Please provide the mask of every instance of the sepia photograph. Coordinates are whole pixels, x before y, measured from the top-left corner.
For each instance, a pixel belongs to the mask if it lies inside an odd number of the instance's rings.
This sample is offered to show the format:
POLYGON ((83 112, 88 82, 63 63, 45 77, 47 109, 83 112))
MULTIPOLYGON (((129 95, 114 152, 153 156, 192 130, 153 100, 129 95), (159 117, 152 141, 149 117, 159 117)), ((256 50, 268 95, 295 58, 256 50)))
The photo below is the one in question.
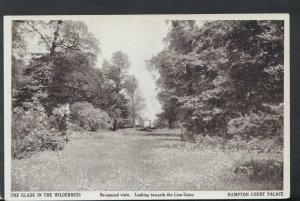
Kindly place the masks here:
POLYGON ((143 15, 103 16, 6 16, 5 21, 5 119, 5 163, 6 189, 11 199, 148 199, 193 199, 206 198, 204 191, 211 195, 222 191, 223 198, 285 198, 289 195, 289 14, 241 15, 143 15), (91 192, 97 192, 90 197, 91 192))

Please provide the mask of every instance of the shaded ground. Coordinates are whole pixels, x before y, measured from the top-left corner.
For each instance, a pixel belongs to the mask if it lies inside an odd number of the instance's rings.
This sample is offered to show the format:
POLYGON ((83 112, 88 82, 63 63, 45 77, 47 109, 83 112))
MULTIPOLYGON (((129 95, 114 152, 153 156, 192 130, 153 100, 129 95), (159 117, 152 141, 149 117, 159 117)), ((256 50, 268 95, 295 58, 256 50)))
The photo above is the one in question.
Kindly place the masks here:
POLYGON ((180 135, 179 131, 159 130, 151 132, 135 131, 131 129, 127 129, 114 132, 100 132, 96 133, 88 132, 74 134, 64 150, 58 152, 46 152, 38 153, 31 157, 26 159, 12 161, 12 190, 19 191, 31 190, 38 191, 61 190, 88 190, 107 191, 129 190, 147 190, 149 191, 162 190, 249 190, 276 189, 281 188, 281 184, 257 183, 253 183, 242 177, 240 177, 234 173, 234 164, 238 161, 258 157, 257 155, 246 153, 235 153, 217 150, 204 150, 193 144, 187 143, 180 141, 180 135))

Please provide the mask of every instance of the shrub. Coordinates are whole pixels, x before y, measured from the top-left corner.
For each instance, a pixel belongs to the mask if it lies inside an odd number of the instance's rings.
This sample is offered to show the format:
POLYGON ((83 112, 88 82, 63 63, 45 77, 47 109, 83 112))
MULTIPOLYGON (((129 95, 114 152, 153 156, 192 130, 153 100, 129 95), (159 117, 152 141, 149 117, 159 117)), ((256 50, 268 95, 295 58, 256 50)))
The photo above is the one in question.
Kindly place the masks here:
POLYGON ((106 112, 101 110, 101 109, 94 108, 92 104, 85 102, 78 102, 73 104, 70 108, 72 121, 81 127, 86 130, 92 131, 96 131, 99 129, 108 129, 112 127, 111 125, 112 121, 109 116, 106 112))
POLYGON ((235 169, 235 173, 243 175, 247 177, 250 181, 261 182, 271 182, 282 181, 283 179, 283 163, 282 161, 272 160, 250 160, 252 161, 248 161, 241 164, 237 164, 235 169))
MULTIPOLYGON (((252 112, 249 114, 232 119, 228 122, 227 133, 232 136, 238 135, 244 139, 248 139, 251 137, 269 138, 275 136, 283 136, 283 106, 279 106, 282 107, 282 111, 274 112, 264 112, 256 113, 252 112)), ((273 106, 269 108, 275 110, 273 106)))
POLYGON ((195 143, 196 142, 196 138, 194 134, 195 133, 189 132, 191 131, 187 131, 182 134, 181 135, 181 141, 186 141, 195 143))
POLYGON ((54 109, 51 116, 50 117, 51 126, 53 127, 62 133, 62 135, 66 135, 67 127, 68 127, 69 117, 70 113, 69 104, 64 104, 66 105, 62 105, 54 109))
POLYGON ((52 126, 47 115, 46 114, 44 109, 37 101, 32 103, 25 103, 28 107, 25 111, 22 107, 18 107, 13 110, 12 117, 12 156, 15 158, 22 158, 30 155, 36 152, 46 150, 54 150, 63 148, 67 140, 62 134, 59 130, 52 126))

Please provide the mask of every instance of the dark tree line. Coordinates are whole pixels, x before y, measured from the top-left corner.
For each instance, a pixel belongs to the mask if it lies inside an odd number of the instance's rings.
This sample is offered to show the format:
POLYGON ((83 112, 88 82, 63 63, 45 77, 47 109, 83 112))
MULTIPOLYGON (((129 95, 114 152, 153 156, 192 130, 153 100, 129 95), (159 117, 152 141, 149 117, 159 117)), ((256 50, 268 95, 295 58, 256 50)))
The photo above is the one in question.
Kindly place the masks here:
POLYGON ((165 49, 151 59, 149 63, 152 69, 156 69, 160 75, 157 84, 160 89, 159 99, 163 106, 163 113, 159 115, 160 120, 166 119, 171 123, 176 120, 182 123, 186 130, 194 135, 216 135, 229 137, 238 136, 245 138, 252 136, 257 137, 281 136, 283 124, 283 76, 284 68, 283 64, 284 52, 283 46, 284 30, 283 21, 206 21, 203 26, 198 26, 195 21, 170 21, 170 30, 165 39, 167 45, 165 49))

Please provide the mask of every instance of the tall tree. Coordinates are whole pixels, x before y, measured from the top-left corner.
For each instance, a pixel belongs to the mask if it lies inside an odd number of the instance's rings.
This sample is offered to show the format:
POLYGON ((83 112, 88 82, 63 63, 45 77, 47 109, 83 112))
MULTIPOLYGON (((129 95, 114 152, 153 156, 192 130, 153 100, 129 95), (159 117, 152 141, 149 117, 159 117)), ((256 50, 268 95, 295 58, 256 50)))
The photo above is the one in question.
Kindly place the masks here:
MULTIPOLYGON (((267 111, 266 105, 277 105, 283 102, 283 21, 210 21, 199 27, 196 23, 188 21, 172 21, 170 31, 166 37, 167 45, 165 49, 149 61, 153 67, 159 72, 160 76, 157 82, 162 91, 167 91, 169 98, 174 97, 180 102, 180 118, 191 132, 204 134, 217 135, 227 132, 228 122, 232 119, 246 115, 252 112, 259 114, 267 111)), ((162 101, 166 104, 169 99, 167 98, 162 101)), ((164 112, 168 111, 168 107, 164 107, 164 112)))
POLYGON ((126 92, 130 98, 129 106, 131 114, 130 114, 132 119, 133 125, 134 128, 136 124, 135 123, 136 118, 140 115, 141 111, 144 109, 145 105, 145 101, 138 86, 138 82, 135 77, 136 76, 130 75, 129 74, 126 78, 125 83, 125 88, 126 92))
POLYGON ((128 72, 127 72, 130 66, 130 63, 127 55, 124 53, 120 51, 116 51, 118 52, 114 52, 111 59, 111 63, 106 60, 105 59, 102 66, 103 68, 103 70, 107 78, 113 81, 115 86, 115 92, 118 93, 123 89, 124 89, 124 82, 128 72))
POLYGON ((110 63, 108 60, 104 60, 102 66, 102 68, 106 85, 107 86, 106 91, 110 93, 106 96, 108 101, 104 104, 106 108, 110 111, 111 116, 112 116, 117 119, 122 117, 123 119, 127 114, 127 105, 128 101, 125 97, 120 91, 124 91, 125 87, 125 82, 126 78, 128 75, 128 70, 130 66, 130 64, 128 56, 124 53, 120 51, 118 51, 113 53, 110 63))
MULTIPOLYGON (((94 60, 99 49, 95 38, 89 33, 85 24, 81 22, 67 21, 19 21, 15 23, 13 29, 16 32, 12 38, 16 48, 20 47, 20 44, 30 44, 30 36, 39 38, 40 47, 45 47, 46 52, 41 48, 35 48, 39 51, 39 56, 32 56, 25 68, 23 68, 21 73, 22 81, 17 88, 13 98, 15 106, 19 106, 26 102, 30 101, 34 94, 40 94, 39 99, 50 114, 53 108, 58 104, 62 104, 66 102, 87 101, 91 102, 96 93, 97 88, 99 87, 101 79, 98 70, 93 68, 95 63, 90 61, 92 57, 94 60), (19 28, 25 32, 20 34, 19 28)), ((15 58, 13 64, 13 70, 23 66, 15 58)), ((31 51, 28 47, 26 51, 31 51)), ((13 72, 20 72, 16 70, 13 72)))
POLYGON ((40 39, 38 42, 43 49, 51 55, 53 55, 58 52, 60 53, 62 52, 74 50, 79 50, 86 54, 91 60, 91 62, 95 62, 96 57, 100 50, 98 42, 92 34, 88 30, 88 28, 82 21, 61 20, 39 21, 25 20, 17 22, 22 24, 21 27, 25 30, 25 34, 30 33, 32 38, 33 37, 40 39))
POLYGON ((158 93, 158 99, 161 104, 162 104, 162 108, 163 112, 159 114, 158 115, 159 120, 167 120, 168 124, 168 126, 170 129, 175 128, 175 124, 178 119, 179 121, 180 108, 180 104, 177 98, 175 97, 170 96, 170 94, 166 91, 162 91, 158 93))

